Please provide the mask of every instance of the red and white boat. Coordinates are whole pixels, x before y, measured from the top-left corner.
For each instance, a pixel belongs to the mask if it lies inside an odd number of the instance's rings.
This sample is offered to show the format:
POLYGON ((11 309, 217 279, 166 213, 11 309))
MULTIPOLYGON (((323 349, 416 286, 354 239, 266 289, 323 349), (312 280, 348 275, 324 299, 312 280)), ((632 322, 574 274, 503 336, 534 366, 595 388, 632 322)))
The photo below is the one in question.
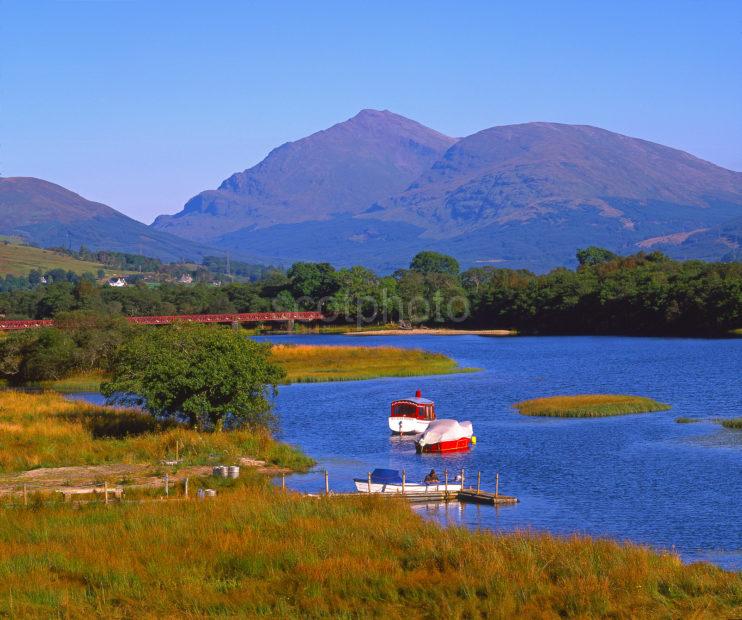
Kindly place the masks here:
POLYGON ((431 422, 426 429, 416 440, 416 450, 420 452, 429 453, 457 452, 469 450, 473 440, 473 427, 470 421, 459 422, 451 419, 442 419, 431 422))
POLYGON ((435 405, 433 401, 428 399, 422 398, 421 391, 417 390, 415 397, 397 400, 393 401, 391 405, 391 413, 388 419, 389 429, 396 434, 416 434, 421 433, 427 429, 429 424, 436 419, 435 412, 435 405))

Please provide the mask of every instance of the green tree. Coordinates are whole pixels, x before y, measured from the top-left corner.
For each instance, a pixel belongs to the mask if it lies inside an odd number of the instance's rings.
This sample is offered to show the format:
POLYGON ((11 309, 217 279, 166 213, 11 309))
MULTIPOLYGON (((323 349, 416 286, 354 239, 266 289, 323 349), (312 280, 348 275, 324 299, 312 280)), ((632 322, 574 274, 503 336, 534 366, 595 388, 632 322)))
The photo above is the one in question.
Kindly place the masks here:
POLYGON ((227 328, 189 324, 176 324, 149 330, 134 337, 120 348, 113 363, 111 380, 102 386, 102 391, 111 403, 141 406, 156 417, 183 421, 195 427, 220 431, 227 427, 252 426, 271 426, 275 420, 268 397, 271 390, 275 395, 277 383, 284 377, 284 370, 270 361, 270 345, 252 341, 227 328))
POLYGON ((410 265, 410 269, 424 274, 438 273, 453 276, 458 276, 460 269, 458 261, 453 257, 433 251, 424 251, 417 254, 412 260, 410 265))
POLYGON ((590 246, 583 249, 579 249, 576 254, 577 259, 580 266, 591 266, 610 261, 619 257, 616 254, 606 249, 595 246, 590 246))

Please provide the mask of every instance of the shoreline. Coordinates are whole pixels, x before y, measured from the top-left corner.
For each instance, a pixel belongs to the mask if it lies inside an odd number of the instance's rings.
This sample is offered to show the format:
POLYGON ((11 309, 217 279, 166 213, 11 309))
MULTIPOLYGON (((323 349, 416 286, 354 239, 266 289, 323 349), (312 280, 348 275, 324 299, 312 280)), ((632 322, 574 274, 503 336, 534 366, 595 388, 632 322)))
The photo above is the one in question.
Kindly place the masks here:
POLYGON ((387 335, 396 336, 419 335, 444 336, 474 335, 481 336, 514 336, 518 334, 516 330, 494 329, 485 329, 481 330, 471 329, 429 328, 416 328, 412 329, 367 330, 363 331, 353 331, 343 332, 342 335, 365 336, 372 336, 387 335))

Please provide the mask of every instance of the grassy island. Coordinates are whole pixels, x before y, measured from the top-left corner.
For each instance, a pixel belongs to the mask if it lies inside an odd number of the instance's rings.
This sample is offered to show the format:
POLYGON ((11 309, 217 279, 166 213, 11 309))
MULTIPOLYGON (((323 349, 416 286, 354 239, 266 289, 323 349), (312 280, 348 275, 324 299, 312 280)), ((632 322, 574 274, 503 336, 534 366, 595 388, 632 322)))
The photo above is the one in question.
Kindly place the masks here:
MULTIPOLYGON (((272 359, 286 371, 286 383, 363 380, 385 377, 407 377, 470 372, 477 369, 462 368, 452 359, 442 354, 429 352, 423 350, 391 347, 314 345, 273 345, 272 359)), ((104 371, 89 371, 71 375, 61 379, 36 382, 29 386, 66 393, 87 391, 92 392, 100 390, 100 384, 108 378, 104 371)))
POLYGON ((307 466, 306 457, 264 435, 241 432, 202 433, 158 426, 137 412, 67 402, 57 394, 0 393, 1 469, 15 472, 15 489, 8 492, 10 473, 0 476, 0 615, 11 617, 344 617, 414 618, 423 617, 688 617, 703 618, 736 617, 742 614, 742 576, 705 563, 684 565, 677 556, 638 546, 579 536, 561 537, 527 532, 503 535, 440 527, 412 513, 401 500, 373 497, 309 497, 277 488, 259 471, 244 467, 240 479, 221 482, 205 473, 191 475, 191 496, 186 500, 179 484, 163 497, 161 458, 174 456, 176 437, 181 441, 180 456, 188 463, 206 463, 215 453, 227 462, 241 454, 260 457, 291 467, 307 466), (62 487, 82 469, 96 469, 97 483, 127 484, 115 478, 127 462, 154 464, 161 469, 150 472, 153 485, 148 494, 125 491, 128 501, 76 500, 66 504, 52 492, 41 493, 37 487, 43 476, 62 487), (203 485, 219 489, 216 497, 198 501, 193 490, 203 485), (21 482, 30 486, 27 503, 17 488, 21 482), (73 467, 106 462, 111 468, 73 467))
POLYGON ((599 394, 587 394, 585 395, 556 396, 533 399, 520 402, 513 405, 522 415, 553 417, 587 418, 594 417, 604 417, 649 412, 663 411, 670 409, 669 405, 644 397, 629 395, 599 394))
POLYGON ((273 360, 286 370, 288 382, 306 382, 359 380, 383 377, 398 377, 446 374, 470 371, 474 369, 462 368, 452 359, 442 354, 429 352, 422 350, 390 347, 312 345, 273 345, 272 352, 273 360))
POLYGON ((742 417, 735 418, 723 419, 720 422, 723 427, 728 429, 737 430, 742 430, 742 417))

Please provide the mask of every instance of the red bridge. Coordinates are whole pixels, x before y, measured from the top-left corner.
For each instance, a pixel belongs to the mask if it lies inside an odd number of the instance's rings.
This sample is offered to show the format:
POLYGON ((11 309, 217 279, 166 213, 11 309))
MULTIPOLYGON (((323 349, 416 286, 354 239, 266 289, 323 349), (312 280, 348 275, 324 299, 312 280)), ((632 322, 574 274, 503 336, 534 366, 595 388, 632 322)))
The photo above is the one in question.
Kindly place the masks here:
MULTIPOLYGON (((154 316, 126 317, 129 322, 137 324, 150 325, 156 325, 169 324, 177 322, 202 323, 228 323, 232 324, 247 323, 278 322, 285 322, 292 326, 295 321, 306 322, 322 320, 326 317, 320 312, 261 312, 259 313, 217 314, 206 314, 154 316)), ((0 330, 17 330, 42 327, 49 327, 54 325, 54 320, 0 320, 0 330)))

